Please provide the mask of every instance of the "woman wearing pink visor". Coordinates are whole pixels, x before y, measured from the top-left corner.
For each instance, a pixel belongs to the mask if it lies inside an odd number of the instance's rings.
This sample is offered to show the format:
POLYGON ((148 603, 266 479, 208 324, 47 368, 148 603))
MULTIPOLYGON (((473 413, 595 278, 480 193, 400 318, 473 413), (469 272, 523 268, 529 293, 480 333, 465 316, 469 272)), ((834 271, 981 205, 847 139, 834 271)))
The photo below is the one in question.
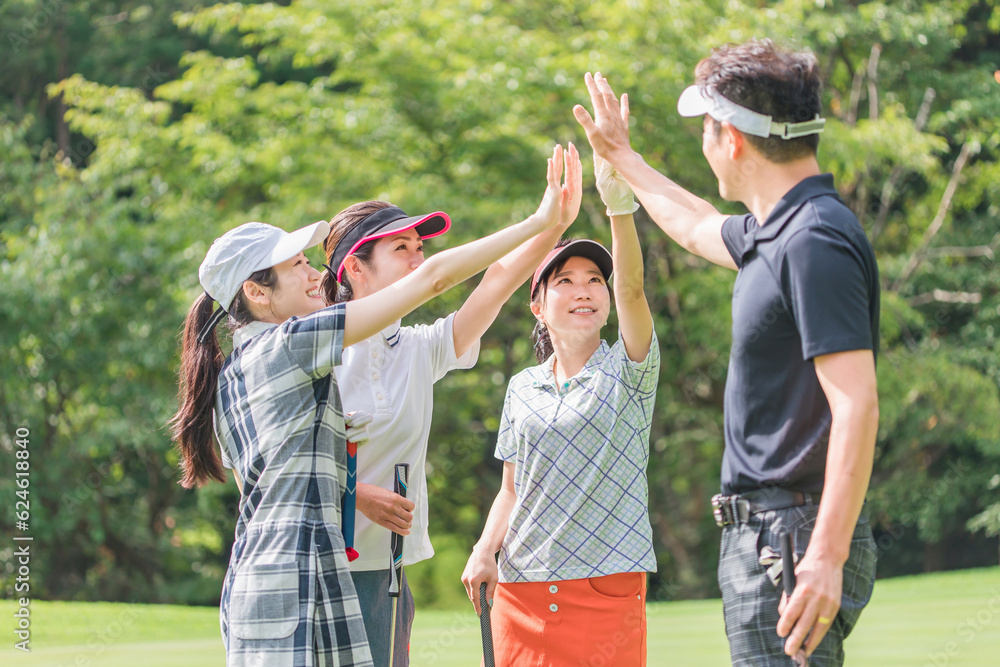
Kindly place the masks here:
MULTIPOLYGON (((522 284, 578 214, 581 198, 582 169, 577 151, 571 144, 564 159, 562 148, 557 145, 548 166, 548 189, 536 213, 528 218, 556 219, 556 226, 526 242, 491 266, 483 279, 459 310, 429 325, 401 326, 398 320, 347 351, 336 373, 345 412, 369 412, 374 420, 367 426, 371 441, 359 450, 355 546, 360 556, 350 564, 376 665, 387 665, 392 654, 394 667, 409 664, 407 649, 414 612, 413 600, 404 578, 393 632, 392 604, 387 594, 391 575, 389 559, 391 532, 407 536, 403 543, 403 567, 431 558, 434 552, 428 535, 428 509, 425 467, 433 404, 433 385, 451 370, 472 367, 478 358, 479 341, 517 287, 522 284), (392 492, 394 465, 403 462, 411 465, 407 498, 392 492), (558 183, 565 168, 565 185, 558 183)), ((412 217, 387 202, 367 201, 348 207, 333 218, 325 247, 328 265, 321 288, 328 302, 351 302, 390 290, 424 263, 423 240, 446 232, 452 223, 444 212, 412 217)))
POLYGON ((500 419, 495 456, 503 461, 503 479, 480 539, 469 558, 462 579, 474 607, 480 612, 480 586, 486 584, 486 598, 492 606, 492 635, 496 665, 607 665, 641 667, 646 664, 646 573, 656 569, 648 507, 647 462, 660 356, 650 311, 643 289, 643 257, 632 214, 638 207, 629 186, 609 164, 595 155, 597 185, 611 222, 612 252, 591 239, 563 242, 540 263, 532 279, 530 309, 536 320, 534 335, 537 364, 511 377, 500 419), (611 272, 619 338, 610 346, 601 335, 612 309, 611 272))

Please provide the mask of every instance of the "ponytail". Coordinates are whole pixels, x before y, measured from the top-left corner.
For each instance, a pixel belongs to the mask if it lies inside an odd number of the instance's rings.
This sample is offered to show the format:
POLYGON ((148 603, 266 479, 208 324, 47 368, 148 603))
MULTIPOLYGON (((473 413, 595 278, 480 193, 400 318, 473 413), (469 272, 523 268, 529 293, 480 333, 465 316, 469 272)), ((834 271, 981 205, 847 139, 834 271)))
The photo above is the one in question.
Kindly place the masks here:
POLYGON ((552 355, 554 350, 549 332, 544 323, 536 320, 535 326, 531 336, 532 341, 534 345, 534 350, 537 362, 541 364, 552 355))
POLYGON ((320 293, 328 304, 347 302, 354 300, 353 290, 349 280, 345 275, 343 282, 337 283, 334 271, 328 267, 326 272, 323 273, 320 284, 320 293))
POLYGON ((212 414, 218 380, 225 358, 213 326, 200 342, 199 334, 212 318, 214 300, 204 292, 193 304, 186 317, 183 334, 179 392, 179 409, 169 423, 174 441, 180 454, 182 474, 181 485, 189 489, 201 486, 213 479, 224 483, 226 479, 221 461, 213 439, 212 414))
MULTIPOLYGON (((541 364, 553 354, 554 350, 549 331, 543 322, 536 320, 534 328, 531 335, 531 339, 534 345, 534 350, 537 362, 541 364)), ((546 269, 544 273, 540 275, 531 295, 531 302, 543 305, 546 297, 548 277, 562 269, 570 257, 566 257, 546 269)), ((576 240, 570 237, 559 239, 555 247, 557 249, 563 247, 576 240)))

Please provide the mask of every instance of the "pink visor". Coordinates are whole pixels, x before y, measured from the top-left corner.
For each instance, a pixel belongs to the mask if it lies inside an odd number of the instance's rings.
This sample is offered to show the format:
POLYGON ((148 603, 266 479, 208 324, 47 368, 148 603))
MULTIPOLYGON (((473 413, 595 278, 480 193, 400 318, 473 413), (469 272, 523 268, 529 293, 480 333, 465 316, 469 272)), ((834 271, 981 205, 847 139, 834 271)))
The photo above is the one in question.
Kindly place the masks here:
POLYGON ((613 270, 613 261, 612 256, 608 250, 598 242, 586 239, 578 239, 570 242, 563 246, 553 249, 545 258, 536 270, 531 279, 530 294, 532 298, 539 282, 546 277, 548 270, 562 259, 574 256, 580 256, 590 259, 595 262, 604 277, 605 281, 609 280, 613 270))
POLYGON ((344 270, 344 263, 347 257, 355 253, 364 244, 413 228, 422 239, 431 238, 442 234, 449 230, 451 225, 450 217, 445 213, 440 211, 420 216, 407 216, 399 207, 391 206, 375 212, 360 222, 340 240, 331 255, 329 265, 336 273, 337 282, 341 282, 344 270))

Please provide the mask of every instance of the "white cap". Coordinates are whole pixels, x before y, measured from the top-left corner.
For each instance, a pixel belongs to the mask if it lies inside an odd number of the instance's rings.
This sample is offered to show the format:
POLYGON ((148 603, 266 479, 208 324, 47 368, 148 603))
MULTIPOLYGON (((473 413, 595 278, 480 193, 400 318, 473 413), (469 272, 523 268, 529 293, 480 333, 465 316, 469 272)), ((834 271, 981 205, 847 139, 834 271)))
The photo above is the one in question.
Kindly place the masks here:
POLYGON ((214 241, 199 269, 199 280, 203 288, 227 312, 246 280, 255 272, 275 266, 293 257, 304 250, 322 243, 328 235, 329 225, 323 220, 289 233, 267 223, 251 222, 240 225, 214 241))
POLYGON ((683 91, 678 101, 678 111, 681 116, 694 117, 707 114, 717 121, 721 122, 726 121, 742 132, 764 138, 775 135, 783 139, 790 139, 824 132, 825 120, 818 115, 813 120, 796 123, 774 122, 771 117, 751 110, 739 105, 725 97, 715 89, 696 85, 691 85, 683 91))

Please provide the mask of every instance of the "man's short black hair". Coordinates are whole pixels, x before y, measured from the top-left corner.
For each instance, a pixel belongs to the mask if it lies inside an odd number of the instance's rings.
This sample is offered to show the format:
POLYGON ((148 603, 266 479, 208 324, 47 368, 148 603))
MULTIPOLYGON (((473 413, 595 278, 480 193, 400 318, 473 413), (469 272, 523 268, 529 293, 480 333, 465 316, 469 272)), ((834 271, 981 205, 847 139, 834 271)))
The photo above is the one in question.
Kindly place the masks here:
MULTIPOLYGON (((818 65, 813 53, 781 50, 769 39, 751 41, 738 45, 730 44, 714 49, 711 55, 699 62, 695 71, 697 84, 715 89, 729 100, 756 112, 771 116, 775 122, 801 122, 811 120, 821 113, 820 91, 822 86, 818 71, 818 65)), ((771 162, 782 163, 816 154, 820 135, 814 134, 787 140, 774 136, 766 138, 746 135, 747 140, 771 162)), ((717 133, 721 130, 721 124, 712 119, 717 133)))

